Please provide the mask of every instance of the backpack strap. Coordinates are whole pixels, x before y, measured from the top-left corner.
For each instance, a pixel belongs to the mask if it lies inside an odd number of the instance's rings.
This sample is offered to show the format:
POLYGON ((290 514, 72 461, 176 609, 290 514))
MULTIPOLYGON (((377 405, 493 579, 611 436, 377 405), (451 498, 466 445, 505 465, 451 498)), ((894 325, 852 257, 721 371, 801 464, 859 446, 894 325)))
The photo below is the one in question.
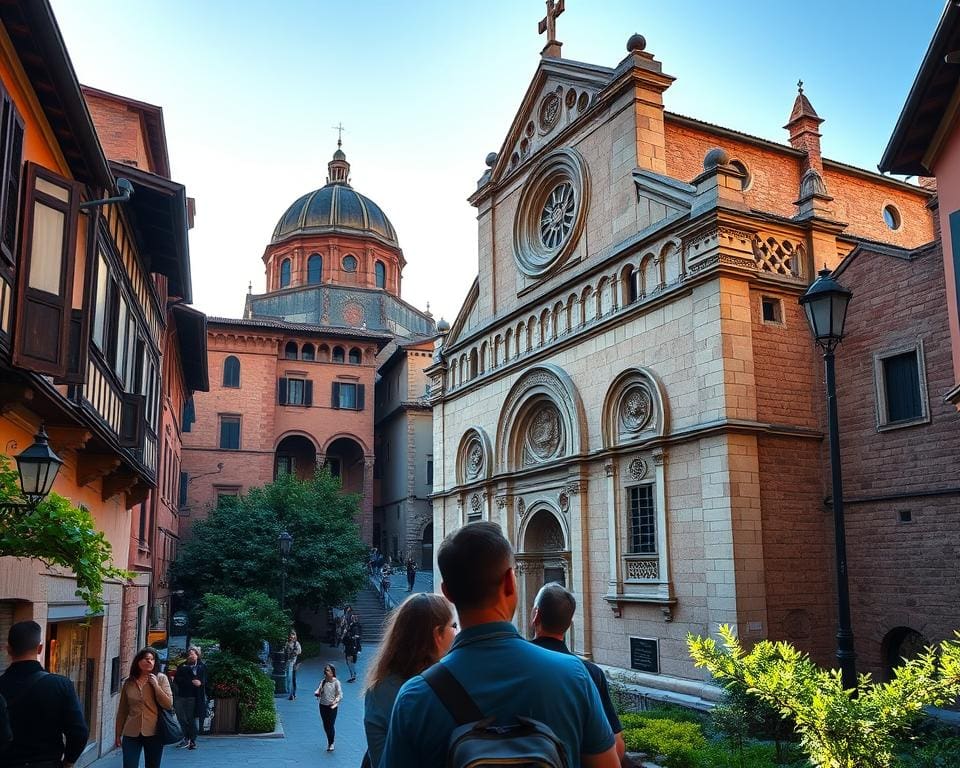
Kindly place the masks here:
POLYGON ((454 718, 458 725, 463 725, 484 719, 484 715, 462 685, 443 663, 438 662, 422 673, 423 678, 433 690, 441 702, 454 718))

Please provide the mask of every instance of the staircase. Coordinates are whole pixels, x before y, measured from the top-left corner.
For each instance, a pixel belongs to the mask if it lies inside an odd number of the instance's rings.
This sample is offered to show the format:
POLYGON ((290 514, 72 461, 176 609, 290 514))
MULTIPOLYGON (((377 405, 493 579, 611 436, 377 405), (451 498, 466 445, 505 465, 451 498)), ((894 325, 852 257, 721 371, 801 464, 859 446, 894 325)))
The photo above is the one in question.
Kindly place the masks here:
POLYGON ((352 603, 353 610, 359 617, 363 629, 362 634, 362 641, 364 645, 379 643, 382 638, 383 624, 386 614, 382 606, 381 597, 369 582, 358 594, 352 603))

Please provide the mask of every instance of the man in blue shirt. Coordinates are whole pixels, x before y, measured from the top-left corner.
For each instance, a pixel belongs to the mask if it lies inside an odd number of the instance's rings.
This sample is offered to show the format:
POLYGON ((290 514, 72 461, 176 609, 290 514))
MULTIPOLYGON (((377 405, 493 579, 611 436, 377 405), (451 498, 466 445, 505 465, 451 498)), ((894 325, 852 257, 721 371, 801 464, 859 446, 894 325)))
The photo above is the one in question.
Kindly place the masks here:
MULTIPOLYGON (((513 548, 495 523, 481 522, 464 526, 446 538, 437 553, 443 593, 456 606, 462 630, 443 662, 485 715, 508 723, 518 715, 534 718, 549 726, 564 745, 571 768, 618 768, 614 739, 595 685, 579 659, 537 647, 523 639, 512 622, 518 600, 513 548)), ((419 768, 444 765, 450 736, 457 723, 421 675, 403 684, 394 705, 380 768, 419 768)))

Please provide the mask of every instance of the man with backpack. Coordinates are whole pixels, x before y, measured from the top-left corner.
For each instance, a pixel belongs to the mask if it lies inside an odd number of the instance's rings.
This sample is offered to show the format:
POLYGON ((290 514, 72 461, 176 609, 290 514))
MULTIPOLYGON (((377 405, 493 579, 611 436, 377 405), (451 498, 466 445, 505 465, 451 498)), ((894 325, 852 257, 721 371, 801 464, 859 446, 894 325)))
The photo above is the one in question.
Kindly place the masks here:
POLYGON ((619 765, 612 732, 595 686, 580 659, 540 648, 524 640, 511 622, 518 603, 513 548, 495 523, 477 522, 463 527, 446 537, 437 554, 444 595, 455 604, 462 629, 449 653, 437 664, 406 682, 400 690, 393 708, 381 765, 396 768, 448 765, 537 765, 558 768, 615 768, 619 765))
POLYGON ((73 684, 68 678, 45 672, 37 659, 42 650, 42 628, 34 621, 22 621, 13 625, 9 631, 7 650, 12 662, 0 678, 0 693, 7 701, 13 739, 9 747, 0 754, 0 768, 17 768, 24 765, 33 768, 70 768, 77 760, 85 747, 89 734, 73 684))
MULTIPOLYGON (((576 599, 573 594, 557 582, 551 582, 542 587, 535 598, 531 620, 535 635, 534 644, 555 652, 572 655, 565 642, 564 637, 572 622, 576 607, 576 599)), ((610 697, 606 678, 600 667, 589 661, 581 659, 598 690, 605 715, 615 736, 615 745, 618 758, 623 766, 625 745, 622 733, 623 728, 610 697)))

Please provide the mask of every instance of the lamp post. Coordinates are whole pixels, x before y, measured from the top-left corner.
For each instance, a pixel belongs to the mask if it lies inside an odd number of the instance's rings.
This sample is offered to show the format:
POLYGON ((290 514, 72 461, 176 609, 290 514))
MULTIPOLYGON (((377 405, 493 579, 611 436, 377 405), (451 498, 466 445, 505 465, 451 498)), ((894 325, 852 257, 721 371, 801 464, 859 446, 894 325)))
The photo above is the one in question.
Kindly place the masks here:
POLYGON ((11 502, 0 503, 1 508, 23 511, 32 510, 48 495, 63 462, 49 445, 45 427, 42 423, 32 445, 15 457, 18 469, 22 496, 26 499, 26 504, 11 502))
POLYGON ((834 517, 838 600, 837 656, 844 688, 848 690, 856 687, 854 639, 851 625, 845 538, 845 530, 836 391, 834 350, 842 340, 847 308, 853 293, 835 281, 828 269, 820 271, 818 277, 799 300, 805 311, 807 319, 816 341, 823 351, 828 417, 831 472, 831 494, 834 517))
POLYGON ((287 566, 287 561, 292 547, 293 537, 286 530, 278 535, 278 540, 280 551, 282 568, 281 575, 281 589, 280 604, 282 610, 285 606, 286 574, 287 566))

